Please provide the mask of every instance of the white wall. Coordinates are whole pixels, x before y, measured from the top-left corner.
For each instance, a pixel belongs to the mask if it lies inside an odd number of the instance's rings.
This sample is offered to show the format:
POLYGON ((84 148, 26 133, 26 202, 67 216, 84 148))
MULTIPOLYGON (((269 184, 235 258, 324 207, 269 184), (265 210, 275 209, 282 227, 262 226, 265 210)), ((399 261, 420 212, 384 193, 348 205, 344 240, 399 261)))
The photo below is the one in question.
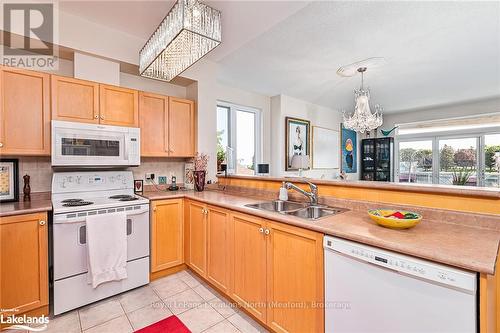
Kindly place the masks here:
MULTIPOLYGON (((272 152, 271 165, 271 174, 274 176, 298 176, 298 171, 285 171, 285 116, 294 117, 311 121, 311 126, 319 126, 335 130, 340 132, 340 124, 342 120, 342 116, 340 112, 333 109, 310 103, 299 99, 284 95, 279 95, 271 98, 271 124, 272 128, 271 139, 271 148, 272 152)), ((304 177, 330 179, 338 177, 339 169, 311 169, 303 173, 304 177)), ((349 179, 359 179, 358 173, 348 174, 349 179)), ((336 154, 340 154, 339 149, 332 149, 332 153, 336 154)), ((358 150, 358 158, 359 156, 359 148, 358 150)))
POLYGON ((75 52, 74 55, 74 77, 80 79, 93 81, 113 85, 120 85, 120 63, 104 59, 75 52))

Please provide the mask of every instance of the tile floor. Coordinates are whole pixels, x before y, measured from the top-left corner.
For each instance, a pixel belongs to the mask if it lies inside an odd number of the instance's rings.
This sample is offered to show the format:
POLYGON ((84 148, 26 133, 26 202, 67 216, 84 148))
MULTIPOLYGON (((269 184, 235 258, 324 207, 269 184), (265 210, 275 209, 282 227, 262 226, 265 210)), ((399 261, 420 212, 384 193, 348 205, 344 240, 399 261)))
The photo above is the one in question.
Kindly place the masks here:
MULTIPOLYGON (((56 317, 50 320, 47 330, 42 332, 47 333, 127 333, 135 331, 174 314, 194 333, 202 332, 211 333, 243 333, 266 332, 268 331, 251 318, 234 307, 218 293, 188 271, 182 271, 175 274, 155 281, 146 286, 118 295, 109 298, 56 317)), ((21 331, 12 331, 18 333, 21 331)))

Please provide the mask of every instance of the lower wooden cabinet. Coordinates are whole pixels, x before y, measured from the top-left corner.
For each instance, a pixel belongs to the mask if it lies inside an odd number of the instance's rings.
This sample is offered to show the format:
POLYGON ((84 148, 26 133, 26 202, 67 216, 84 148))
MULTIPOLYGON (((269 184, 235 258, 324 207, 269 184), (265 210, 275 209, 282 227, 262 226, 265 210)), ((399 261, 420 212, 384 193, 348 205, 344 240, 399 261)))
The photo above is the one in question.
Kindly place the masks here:
POLYGON ((183 240, 184 218, 183 199, 170 199, 166 200, 152 201, 151 226, 151 272, 156 272, 179 265, 184 264, 184 251, 183 240))
POLYGON ((47 213, 37 213, 35 214, 19 215, 0 218, 0 314, 14 314, 7 309, 17 309, 17 315, 48 305, 48 246, 47 213))
MULTIPOLYGON (((223 293, 243 307, 261 322, 277 332, 324 332, 324 322, 323 234, 282 223, 267 220, 250 215, 190 200, 185 200, 185 260, 187 265, 223 293)), ((160 208, 155 204, 157 215, 160 208)))
POLYGON ((268 302, 267 317, 267 325, 277 332, 324 332, 324 312, 322 307, 324 298, 323 267, 323 234, 285 224, 268 221, 266 226, 267 240, 267 298, 268 302))
POLYGON ((231 252, 232 260, 230 276, 232 281, 230 291, 230 296, 262 322, 266 322, 266 240, 264 232, 265 226, 265 220, 253 216, 237 213, 233 213, 231 217, 231 252))
POLYGON ((229 292, 230 260, 230 251, 229 247, 230 233, 230 216, 229 211, 213 206, 208 206, 207 231, 207 279, 218 288, 226 294, 229 292))
POLYGON ((208 211, 205 205, 194 201, 187 201, 188 209, 187 208, 188 215, 187 225, 188 229, 188 244, 187 249, 189 253, 188 258, 189 258, 187 263, 195 272, 204 277, 206 277, 207 257, 206 258, 207 242, 206 228, 208 211))

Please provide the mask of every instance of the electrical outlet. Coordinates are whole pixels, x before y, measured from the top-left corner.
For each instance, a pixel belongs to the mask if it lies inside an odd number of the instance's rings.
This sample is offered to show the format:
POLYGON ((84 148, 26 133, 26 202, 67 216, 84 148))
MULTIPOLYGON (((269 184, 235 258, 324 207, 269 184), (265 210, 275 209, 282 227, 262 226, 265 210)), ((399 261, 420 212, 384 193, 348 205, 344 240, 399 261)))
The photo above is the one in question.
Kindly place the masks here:
POLYGON ((165 176, 158 176, 158 184, 163 185, 167 183, 167 177, 165 176))
POLYGON ((153 173, 146 173, 145 175, 145 179, 149 181, 150 181, 154 180, 155 176, 155 174, 153 173))

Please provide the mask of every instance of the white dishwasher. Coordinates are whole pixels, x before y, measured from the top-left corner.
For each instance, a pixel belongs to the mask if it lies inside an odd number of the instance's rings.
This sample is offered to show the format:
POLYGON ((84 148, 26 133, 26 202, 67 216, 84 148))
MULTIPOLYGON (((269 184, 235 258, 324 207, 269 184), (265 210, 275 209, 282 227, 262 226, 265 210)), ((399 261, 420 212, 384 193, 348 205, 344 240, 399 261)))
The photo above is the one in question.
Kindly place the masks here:
POLYGON ((454 332, 477 332, 477 274, 430 262, 329 236, 324 236, 325 257, 325 332, 333 333, 357 332, 361 333, 380 332, 388 333, 393 332, 435 333, 454 332))

